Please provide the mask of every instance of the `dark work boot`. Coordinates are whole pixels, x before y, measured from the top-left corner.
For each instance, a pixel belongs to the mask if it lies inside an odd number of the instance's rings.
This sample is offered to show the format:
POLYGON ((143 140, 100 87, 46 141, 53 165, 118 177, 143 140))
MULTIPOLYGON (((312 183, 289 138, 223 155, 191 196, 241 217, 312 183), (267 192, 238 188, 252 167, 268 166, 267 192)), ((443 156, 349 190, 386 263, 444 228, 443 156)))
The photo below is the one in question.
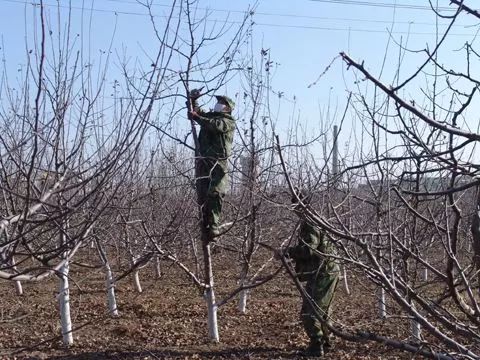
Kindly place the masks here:
POLYGON ((324 336, 324 338, 322 340, 324 352, 326 353, 332 350, 333 348, 332 340, 331 340, 330 336, 324 336))
POLYGON ((327 343, 323 344, 323 347, 324 353, 328 353, 328 352, 332 351, 333 347, 331 344, 332 343, 327 343))
POLYGON ((323 344, 320 340, 316 339, 311 339, 310 343, 303 353, 304 356, 311 357, 323 357, 324 353, 324 349, 323 344))

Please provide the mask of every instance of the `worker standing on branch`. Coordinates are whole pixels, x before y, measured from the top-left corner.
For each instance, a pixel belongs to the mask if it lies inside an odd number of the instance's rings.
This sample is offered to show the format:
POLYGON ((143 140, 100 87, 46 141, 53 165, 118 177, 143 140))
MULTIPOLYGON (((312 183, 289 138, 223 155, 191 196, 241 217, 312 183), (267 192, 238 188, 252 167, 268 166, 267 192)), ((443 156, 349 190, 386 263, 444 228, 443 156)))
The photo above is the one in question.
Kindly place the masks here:
POLYGON ((294 261, 296 273, 299 281, 306 281, 305 290, 308 298, 303 298, 300 316, 305 330, 310 339, 310 343, 303 355, 319 357, 323 356, 324 352, 332 349, 327 324, 330 314, 330 307, 338 281, 339 273, 339 267, 335 260, 328 256, 333 254, 333 247, 328 237, 319 228, 308 221, 303 214, 299 200, 308 207, 309 199, 304 192, 299 191, 297 196, 291 198, 295 213, 300 217, 300 226, 297 246, 287 248, 286 256, 294 261), (322 321, 317 317, 321 315, 322 321))
POLYGON ((199 204, 202 210, 202 224, 208 235, 208 241, 214 241, 216 237, 220 235, 220 217, 222 209, 223 199, 225 195, 228 183, 228 159, 231 154, 233 139, 235 128, 235 120, 232 115, 235 104, 233 100, 226 96, 220 95, 216 95, 217 102, 212 112, 206 112, 201 109, 198 104, 198 99, 200 96, 200 91, 196 89, 190 92, 190 99, 192 106, 192 110, 188 112, 189 119, 194 121, 200 125, 200 130, 198 138, 199 153, 200 157, 197 161, 197 187, 199 204))

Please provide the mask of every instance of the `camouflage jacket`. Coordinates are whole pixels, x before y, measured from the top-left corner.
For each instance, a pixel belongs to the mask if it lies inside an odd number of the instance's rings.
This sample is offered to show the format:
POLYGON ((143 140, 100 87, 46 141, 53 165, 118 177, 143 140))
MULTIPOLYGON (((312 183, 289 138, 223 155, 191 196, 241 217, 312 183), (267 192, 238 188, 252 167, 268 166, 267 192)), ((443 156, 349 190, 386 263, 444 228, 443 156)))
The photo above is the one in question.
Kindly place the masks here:
POLYGON ((316 274, 322 271, 329 271, 335 267, 335 263, 332 259, 325 257, 318 253, 329 254, 333 253, 332 245, 328 239, 320 229, 304 220, 302 220, 299 231, 299 235, 298 244, 288 250, 288 255, 295 261, 295 270, 298 275, 300 281, 306 281, 308 277, 316 274))
POLYGON ((200 125, 199 142, 200 149, 199 150, 201 156, 220 160, 226 160, 231 154, 233 139, 235 128, 235 120, 231 114, 219 112, 205 112, 194 102, 193 106, 198 115, 193 118, 200 125))

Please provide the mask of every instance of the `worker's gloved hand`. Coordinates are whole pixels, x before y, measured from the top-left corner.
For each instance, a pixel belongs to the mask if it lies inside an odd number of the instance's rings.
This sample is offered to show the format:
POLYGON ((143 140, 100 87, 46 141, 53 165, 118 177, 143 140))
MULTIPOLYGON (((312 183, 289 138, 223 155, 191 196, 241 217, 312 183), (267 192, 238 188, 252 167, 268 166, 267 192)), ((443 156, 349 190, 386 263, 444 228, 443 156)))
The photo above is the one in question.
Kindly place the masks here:
POLYGON ((193 111, 188 111, 188 119, 191 120, 196 120, 194 119, 198 118, 198 116, 197 112, 193 111))

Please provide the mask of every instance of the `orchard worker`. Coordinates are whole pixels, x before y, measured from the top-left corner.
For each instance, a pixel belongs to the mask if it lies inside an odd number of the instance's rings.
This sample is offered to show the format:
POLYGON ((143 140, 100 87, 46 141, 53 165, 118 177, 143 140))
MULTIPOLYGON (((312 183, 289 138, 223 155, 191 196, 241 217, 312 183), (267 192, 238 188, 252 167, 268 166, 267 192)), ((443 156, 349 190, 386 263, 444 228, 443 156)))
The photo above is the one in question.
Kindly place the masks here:
MULTIPOLYGON (((293 196, 292 201, 295 212, 301 219, 297 245, 287 249, 287 256, 294 261, 296 274, 300 282, 306 282, 305 289, 308 296, 316 305, 316 311, 308 300, 304 297, 300 315, 305 331, 310 338, 310 342, 303 355, 320 357, 331 348, 329 333, 326 323, 329 321, 330 307, 339 278, 339 267, 335 260, 328 256, 333 254, 333 247, 328 237, 316 226, 307 221, 302 214, 297 197, 293 196), (318 319, 316 313, 322 316, 322 322, 318 319)), ((303 204, 308 205, 309 200, 305 193, 299 192, 299 198, 303 204)))
POLYGON ((190 98, 192 105, 192 111, 187 112, 189 119, 193 120, 200 125, 200 130, 198 138, 200 159, 197 162, 197 183, 199 195, 199 204, 202 209, 202 221, 208 235, 208 241, 213 241, 220 233, 220 218, 222 207, 223 199, 225 195, 228 183, 228 159, 231 155, 233 138, 236 125, 235 120, 232 114, 235 104, 233 100, 226 96, 220 95, 216 95, 217 102, 213 110, 209 112, 205 112, 198 106, 199 90, 192 90, 190 93, 190 98))

